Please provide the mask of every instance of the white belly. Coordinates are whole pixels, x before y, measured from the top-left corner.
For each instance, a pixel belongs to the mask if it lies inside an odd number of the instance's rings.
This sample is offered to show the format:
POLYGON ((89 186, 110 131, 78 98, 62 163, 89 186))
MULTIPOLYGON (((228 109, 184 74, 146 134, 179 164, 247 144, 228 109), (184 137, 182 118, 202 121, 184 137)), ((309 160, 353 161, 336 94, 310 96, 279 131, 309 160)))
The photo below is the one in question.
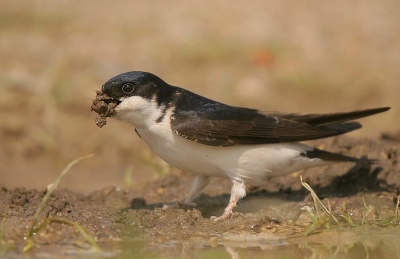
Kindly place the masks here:
POLYGON ((321 159, 310 159, 299 154, 312 148, 299 143, 270 144, 258 145, 242 145, 230 147, 219 147, 203 145, 183 138, 173 133, 169 126, 160 123, 149 128, 136 128, 142 138, 157 155, 171 165, 184 171, 207 176, 221 176, 244 181, 255 185, 260 184, 268 178, 285 175, 292 172, 316 166, 320 166, 326 164, 321 159))

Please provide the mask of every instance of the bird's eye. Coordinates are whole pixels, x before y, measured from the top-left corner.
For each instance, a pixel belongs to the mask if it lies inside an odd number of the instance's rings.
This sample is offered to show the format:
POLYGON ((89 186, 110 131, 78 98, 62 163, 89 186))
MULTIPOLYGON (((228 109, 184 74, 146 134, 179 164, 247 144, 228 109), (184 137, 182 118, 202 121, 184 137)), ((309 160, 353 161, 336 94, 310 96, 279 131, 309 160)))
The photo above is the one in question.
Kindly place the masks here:
POLYGON ((127 83, 123 85, 122 88, 122 92, 126 94, 128 94, 132 93, 134 89, 134 85, 130 83, 127 83))

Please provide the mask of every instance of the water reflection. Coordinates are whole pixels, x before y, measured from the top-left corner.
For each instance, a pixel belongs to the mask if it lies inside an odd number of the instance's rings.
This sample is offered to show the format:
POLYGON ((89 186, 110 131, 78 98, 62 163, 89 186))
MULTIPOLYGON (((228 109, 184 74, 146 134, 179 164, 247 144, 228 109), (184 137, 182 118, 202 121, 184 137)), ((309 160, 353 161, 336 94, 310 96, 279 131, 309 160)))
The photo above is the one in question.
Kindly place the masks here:
POLYGON ((400 258, 400 228, 392 227, 385 228, 371 227, 359 228, 335 230, 331 230, 305 237, 285 238, 270 234, 250 234, 236 238, 229 236, 223 237, 217 240, 206 240, 198 239, 183 241, 171 241, 167 243, 160 244, 154 243, 139 243, 125 244, 121 254, 117 258, 194 258, 198 259, 203 258, 229 258, 234 259, 257 258, 277 258, 281 259, 286 258, 400 258))

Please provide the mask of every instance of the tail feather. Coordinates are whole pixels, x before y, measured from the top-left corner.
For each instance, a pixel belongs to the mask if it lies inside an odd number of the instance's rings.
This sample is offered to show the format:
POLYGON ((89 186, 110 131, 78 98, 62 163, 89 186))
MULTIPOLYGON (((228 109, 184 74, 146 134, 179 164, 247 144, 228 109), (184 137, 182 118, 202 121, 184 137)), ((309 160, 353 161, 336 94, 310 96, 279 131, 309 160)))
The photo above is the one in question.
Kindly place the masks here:
POLYGON ((344 122, 344 123, 328 125, 319 127, 321 128, 328 129, 326 130, 338 132, 338 136, 340 134, 346 133, 360 128, 363 126, 358 122, 344 122))
POLYGON ((305 121, 310 124, 319 126, 335 124, 344 122, 361 118, 365 117, 379 113, 384 112, 390 109, 390 107, 382 107, 380 108, 376 108, 363 110, 353 111, 351 112, 339 113, 323 114, 319 115, 311 116, 305 121))
POLYGON ((375 164, 379 162, 379 160, 371 159, 361 159, 336 153, 334 153, 314 148, 313 150, 309 151, 306 152, 306 157, 307 157, 311 159, 316 158, 321 159, 326 161, 339 162, 350 162, 362 164, 366 164, 370 165, 371 164, 375 164))
POLYGON ((379 113, 384 112, 390 109, 392 107, 382 107, 370 109, 360 110, 349 112, 338 113, 318 114, 304 114, 306 115, 298 114, 274 114, 275 116, 304 123, 306 123, 317 126, 325 126, 335 124, 340 124, 348 121, 357 119, 379 113))

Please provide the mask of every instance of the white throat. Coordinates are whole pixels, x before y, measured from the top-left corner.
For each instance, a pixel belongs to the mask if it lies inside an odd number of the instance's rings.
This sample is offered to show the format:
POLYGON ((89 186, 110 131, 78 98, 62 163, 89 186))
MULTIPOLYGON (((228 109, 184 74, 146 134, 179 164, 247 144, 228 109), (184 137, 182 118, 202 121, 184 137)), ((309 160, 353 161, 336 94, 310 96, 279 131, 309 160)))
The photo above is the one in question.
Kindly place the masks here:
POLYGON ((115 109, 115 114, 113 117, 119 120, 128 122, 134 125, 138 128, 151 127, 160 117, 161 119, 165 110, 163 106, 159 106, 154 98, 150 100, 139 96, 132 96, 128 97, 121 98, 121 102, 115 109))

